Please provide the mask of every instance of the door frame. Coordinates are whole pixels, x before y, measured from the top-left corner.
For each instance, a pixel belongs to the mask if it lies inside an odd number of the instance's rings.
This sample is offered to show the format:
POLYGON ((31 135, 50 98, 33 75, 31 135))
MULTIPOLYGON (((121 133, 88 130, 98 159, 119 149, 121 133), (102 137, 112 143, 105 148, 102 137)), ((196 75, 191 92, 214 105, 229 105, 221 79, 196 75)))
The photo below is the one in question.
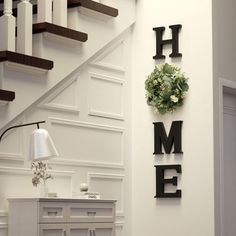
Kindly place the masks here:
POLYGON ((231 80, 220 78, 219 81, 219 91, 218 89, 219 95, 219 128, 219 161, 219 171, 220 171, 218 179, 219 181, 220 182, 215 184, 219 184, 219 202, 216 202, 219 213, 219 217, 220 225, 218 229, 219 229, 219 234, 216 229, 215 235, 225 236, 224 235, 224 191, 222 191, 223 186, 224 182, 224 94, 226 89, 235 90, 235 99, 236 97, 236 82, 231 80))

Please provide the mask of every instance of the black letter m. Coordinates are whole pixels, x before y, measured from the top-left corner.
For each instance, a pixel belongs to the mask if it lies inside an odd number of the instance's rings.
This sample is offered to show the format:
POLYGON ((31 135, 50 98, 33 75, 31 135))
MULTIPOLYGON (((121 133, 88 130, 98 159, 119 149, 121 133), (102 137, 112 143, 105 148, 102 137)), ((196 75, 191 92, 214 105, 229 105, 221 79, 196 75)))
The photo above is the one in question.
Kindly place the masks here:
POLYGON ((174 145, 174 149, 173 153, 183 153, 182 150, 182 125, 183 121, 173 121, 171 127, 170 131, 168 136, 167 136, 164 125, 162 122, 154 122, 154 153, 152 154, 163 154, 162 149, 162 145, 164 146, 165 152, 169 154, 171 151, 173 145, 174 145))

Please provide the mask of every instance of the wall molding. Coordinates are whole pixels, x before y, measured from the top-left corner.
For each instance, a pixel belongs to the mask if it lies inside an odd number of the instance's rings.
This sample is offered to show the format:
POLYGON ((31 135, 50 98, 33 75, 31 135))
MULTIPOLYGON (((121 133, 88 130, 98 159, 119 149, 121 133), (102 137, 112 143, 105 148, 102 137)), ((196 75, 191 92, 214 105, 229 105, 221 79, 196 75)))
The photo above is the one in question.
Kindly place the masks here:
POLYGON ((0 161, 4 161, 17 162, 24 163, 24 158, 23 154, 7 153, 0 153, 0 161))
POLYGON ((8 229, 8 222, 7 224, 8 220, 8 212, 4 210, 0 210, 0 229, 8 229))
POLYGON ((96 67, 98 68, 112 71, 124 74, 126 71, 126 70, 125 66, 121 66, 110 63, 104 62, 101 60, 104 58, 121 45, 124 45, 124 41, 123 39, 114 43, 111 47, 100 54, 94 61, 90 63, 91 66, 96 67))
MULTIPOLYGON (((32 170, 30 168, 26 168, 10 167, 0 167, 0 173, 14 174, 23 175, 32 175, 32 170)), ((75 173, 74 171, 70 171, 56 170, 49 170, 49 173, 51 173, 56 176, 67 177, 73 178, 72 177, 75 173)))
POLYGON ((51 160, 50 163, 58 165, 67 166, 87 167, 92 167, 110 169, 120 169, 124 170, 124 164, 118 164, 120 163, 114 164, 112 164, 108 162, 99 162, 91 161, 81 160, 77 160, 69 159, 65 157, 59 157, 61 158, 51 160))
POLYGON ((87 180, 89 187, 91 184, 92 179, 108 179, 121 180, 121 208, 120 210, 116 212, 116 217, 123 217, 125 216, 124 207, 124 181, 125 175, 119 174, 114 174, 100 173, 88 172, 87 175, 88 180, 87 180))
POLYGON ((120 158, 121 162, 119 163, 105 162, 101 161, 97 162, 84 160, 77 160, 67 159, 66 157, 58 158, 58 160, 52 160, 53 165, 54 164, 65 165, 72 166, 70 165, 82 166, 95 167, 102 168, 123 169, 124 169, 124 135, 125 129, 122 127, 104 125, 92 123, 78 121, 53 117, 48 117, 50 124, 67 125, 77 127, 81 127, 94 129, 113 132, 120 133, 121 133, 121 156, 120 158))
POLYGON ((111 126, 99 124, 86 122, 79 121, 67 119, 65 119, 54 117, 48 117, 49 121, 49 122, 53 124, 53 123, 61 125, 77 126, 80 127, 90 128, 102 130, 116 132, 124 133, 124 129, 125 130, 123 127, 111 126))
MULTIPOLYGON (((2 153, 0 150, 0 162, 3 161, 13 162, 24 163, 24 144, 25 134, 24 129, 20 128, 22 129, 14 129, 10 130, 5 134, 4 135, 2 140, 4 140, 11 136, 11 134, 16 135, 18 140, 17 141, 19 144, 19 150, 16 151, 16 153, 6 152, 3 151, 2 153)), ((25 122, 25 117, 23 116, 19 117, 14 123, 11 123, 7 126, 9 127, 11 126, 24 124, 25 122)), ((5 128, 6 130, 7 128, 7 127, 5 128)), ((4 143, 1 144, 4 145, 4 143)))
POLYGON ((79 107, 77 103, 78 98, 77 97, 78 79, 78 75, 77 75, 73 77, 65 82, 65 83, 55 90, 48 96, 41 101, 38 105, 39 108, 44 109, 48 109, 48 110, 65 112, 78 114, 80 111, 79 107), (56 103, 51 101, 55 98, 67 88, 74 83, 76 83, 76 87, 74 95, 73 93, 75 104, 77 105, 68 105, 56 103))
MULTIPOLYGON (((88 94, 90 94, 90 88, 92 79, 93 80, 100 80, 109 83, 117 84, 122 86, 122 90, 121 99, 122 99, 121 110, 122 110, 120 114, 106 112, 104 111, 94 110, 96 109, 91 108, 91 102, 89 98, 88 110, 88 115, 93 116, 99 117, 112 119, 119 120, 124 120, 124 88, 123 86, 125 82, 125 80, 117 77, 109 76, 102 74, 92 72, 88 72, 89 76, 89 89, 88 94)), ((89 97, 90 99, 90 96, 88 96, 89 97)))
POLYGON ((8 229, 8 224, 6 223, 0 223, 0 229, 8 229))

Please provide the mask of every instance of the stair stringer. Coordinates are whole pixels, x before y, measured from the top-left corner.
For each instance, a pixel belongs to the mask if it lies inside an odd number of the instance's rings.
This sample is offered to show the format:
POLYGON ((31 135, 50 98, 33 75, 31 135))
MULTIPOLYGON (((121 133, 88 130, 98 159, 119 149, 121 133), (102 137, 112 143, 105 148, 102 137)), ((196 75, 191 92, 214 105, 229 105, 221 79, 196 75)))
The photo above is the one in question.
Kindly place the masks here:
POLYGON ((79 9, 76 11, 69 12, 70 16, 70 22, 79 22, 81 25, 74 25, 73 28, 88 33, 89 37, 87 42, 78 46, 68 45, 68 43, 62 43, 60 40, 56 42, 49 39, 45 33, 34 36, 34 56, 40 56, 54 61, 54 68, 46 74, 42 74, 39 70, 39 74, 35 73, 35 69, 29 72, 18 70, 6 67, 2 64, 0 69, 2 74, 1 81, 2 86, 6 89, 12 90, 16 92, 16 98, 14 102, 5 106, 0 106, 0 131, 1 131, 16 120, 24 111, 46 94, 52 89, 59 84, 75 71, 79 70, 87 63, 102 49, 134 24, 135 20, 135 0, 121 0, 113 3, 113 6, 119 9, 119 16, 114 19, 100 19, 82 14, 79 9))

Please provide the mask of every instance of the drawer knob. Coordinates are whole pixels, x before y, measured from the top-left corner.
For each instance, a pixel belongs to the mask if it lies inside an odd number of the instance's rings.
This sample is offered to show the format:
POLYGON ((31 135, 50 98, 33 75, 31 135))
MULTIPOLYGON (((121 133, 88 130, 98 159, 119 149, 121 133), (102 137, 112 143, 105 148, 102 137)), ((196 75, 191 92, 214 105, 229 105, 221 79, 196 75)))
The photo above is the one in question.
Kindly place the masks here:
POLYGON ((96 214, 97 213, 93 211, 92 213, 91 211, 86 213, 88 214, 86 215, 91 216, 95 216, 96 214))
POLYGON ((48 211, 47 214, 48 212, 48 216, 57 216, 58 214, 58 212, 56 211, 48 211))

